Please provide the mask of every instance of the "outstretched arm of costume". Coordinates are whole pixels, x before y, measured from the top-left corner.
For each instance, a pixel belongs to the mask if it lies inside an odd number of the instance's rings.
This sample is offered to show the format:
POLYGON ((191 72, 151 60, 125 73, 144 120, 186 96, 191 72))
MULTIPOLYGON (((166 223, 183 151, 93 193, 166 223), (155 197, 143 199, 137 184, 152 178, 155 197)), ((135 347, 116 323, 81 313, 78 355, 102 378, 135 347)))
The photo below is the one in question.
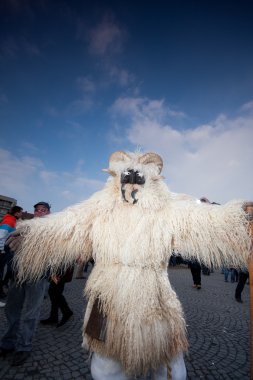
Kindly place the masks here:
POLYGON ((212 264, 217 267, 223 265, 237 267, 242 267, 247 266, 250 251, 251 241, 249 225, 243 206, 244 201, 232 201, 224 205, 216 205, 199 203, 192 201, 183 201, 176 204, 170 217, 173 228, 173 248, 181 253, 183 257, 187 258, 194 257, 199 261, 209 266, 212 264))
POLYGON ((8 241, 11 250, 15 251, 14 262, 14 266, 17 271, 19 280, 21 281, 38 279, 46 273, 56 273, 59 268, 65 269, 72 264, 78 259, 85 261, 91 257, 91 247, 90 234, 93 218, 92 201, 87 201, 77 205, 70 207, 63 211, 49 215, 45 217, 37 218, 21 223, 17 230, 8 241))

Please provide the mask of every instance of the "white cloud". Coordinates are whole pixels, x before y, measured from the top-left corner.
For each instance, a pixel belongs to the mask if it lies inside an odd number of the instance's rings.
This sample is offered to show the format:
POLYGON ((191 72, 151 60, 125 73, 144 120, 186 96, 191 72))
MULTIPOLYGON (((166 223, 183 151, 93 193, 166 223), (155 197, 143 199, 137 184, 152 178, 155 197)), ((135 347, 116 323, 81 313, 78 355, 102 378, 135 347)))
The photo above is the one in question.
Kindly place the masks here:
POLYGON ((253 155, 252 143, 253 135, 253 116, 242 114, 232 118, 225 115, 220 115, 214 120, 207 124, 194 127, 189 129, 185 128, 177 129, 173 126, 173 120, 170 120, 170 124, 166 123, 166 116, 171 115, 163 101, 151 101, 139 98, 119 99, 112 108, 113 115, 129 117, 131 127, 127 129, 127 138, 133 146, 141 146, 143 151, 155 151, 163 156, 164 164, 163 172, 172 191, 183 192, 197 196, 206 196, 212 200, 222 203, 234 198, 253 199, 253 182, 251 178, 253 155))
POLYGON ((185 113, 172 108, 165 105, 165 101, 163 99, 155 100, 151 100, 147 98, 139 97, 121 97, 116 100, 111 108, 111 112, 113 115, 126 117, 127 116, 134 120, 143 122, 152 120, 157 121, 165 120, 167 118, 171 118, 175 119, 182 118, 187 118, 185 113))
POLYGON ((112 65, 113 66, 108 65, 108 73, 112 81, 118 84, 119 86, 124 87, 131 85, 133 82, 134 84, 135 76, 128 71, 128 70, 114 66, 112 65))
MULTIPOLYGON (((170 113, 171 108, 167 106, 163 100, 152 100, 140 98, 120 98, 114 105, 111 110, 118 128, 116 137, 111 144, 115 150, 119 149, 140 147, 144 151, 153 151, 159 153, 164 161, 163 173, 172 191, 187 193, 198 197, 205 196, 213 201, 223 203, 233 198, 253 199, 253 182, 251 178, 253 155, 252 143, 253 133, 253 115, 249 112, 242 111, 235 117, 220 115, 208 123, 190 128, 175 128, 173 120, 177 120, 178 114, 173 118, 170 113), (129 126, 124 134, 120 128, 122 118, 126 118, 129 126), (117 142, 117 136, 122 137, 117 142)), ((80 159, 69 172, 54 169, 35 157, 40 153, 36 146, 22 143, 21 148, 29 148, 30 155, 15 154, 0 148, 0 174, 1 180, 0 193, 14 198, 28 211, 32 211, 32 205, 41 199, 52 203, 52 211, 58 211, 71 204, 81 201, 103 187, 104 182, 97 180, 96 176, 88 177, 86 170, 88 164, 80 159)), ((70 123, 70 127, 65 132, 73 133, 67 137, 77 139, 83 128, 78 124, 70 123)), ((187 123, 187 118, 182 119, 187 123)))
POLYGON ((75 87, 79 90, 79 94, 71 101, 62 108, 58 108, 53 105, 48 105, 44 107, 45 113, 49 115, 54 117, 58 117, 63 115, 68 116, 77 116, 87 112, 93 107, 95 102, 94 100, 94 96, 96 92, 96 86, 95 82, 88 77, 82 77, 82 76, 75 79, 75 84, 74 82, 75 87))
POLYGON ((70 116, 75 116, 80 115, 87 112, 88 111, 94 106, 94 98, 96 91, 96 86, 95 82, 88 77, 81 76, 81 77, 76 78, 75 83, 76 87, 81 91, 81 94, 80 98, 79 96, 68 104, 63 112, 67 115, 70 116))
POLYGON ((96 85, 95 85, 94 81, 93 81, 88 77, 78 77, 76 80, 77 86, 85 93, 94 93, 96 89, 96 85))
POLYGON ((36 145, 32 143, 27 141, 22 141, 20 145, 21 145, 21 149, 29 152, 38 152, 38 149, 36 145))
POLYGON ((0 148, 0 171, 1 183, 0 190, 1 194, 15 198, 18 193, 18 199, 22 199, 24 197, 28 194, 33 186, 33 181, 30 182, 30 180, 35 178, 37 171, 41 169, 42 165, 41 161, 35 158, 26 156, 18 157, 6 150, 0 148))
POLYGON ((122 116, 131 118, 134 122, 139 120, 143 121, 147 118, 159 118, 159 116, 164 115, 163 102, 162 100, 158 101, 150 101, 147 99, 135 97, 136 98, 127 97, 123 97, 116 100, 111 108, 111 112, 114 116, 118 117, 122 116))
POLYGON ((50 184, 52 181, 53 180, 58 180, 59 178, 59 174, 55 172, 45 170, 41 170, 43 171, 40 171, 40 176, 42 180, 46 183, 50 184))
MULTIPOLYGON (((117 21, 112 13, 106 13, 101 21, 92 28, 87 31, 82 22, 79 22, 78 27, 78 38, 83 39, 85 34, 85 39, 88 43, 88 49, 90 54, 95 60, 95 66, 100 74, 100 83, 96 82, 96 88, 113 85, 117 85, 122 88, 134 86, 136 87, 135 82, 135 75, 123 66, 122 68, 121 60, 124 46, 127 36, 127 32, 117 21)), ((94 83, 88 78, 78 78, 78 85, 86 92, 88 91, 95 92, 94 83)))
POLYGON ((104 183, 92 178, 88 178, 86 173, 82 169, 82 162, 77 162, 76 167, 70 172, 51 171, 41 160, 30 156, 17 156, 4 149, 0 149, 0 175, 1 179, 0 194, 15 198, 24 209, 31 212, 33 211, 33 204, 39 201, 48 201, 52 206, 52 211, 58 211, 72 204, 84 200, 94 192, 102 188, 104 183))
POLYGON ((253 111, 253 101, 251 101, 247 103, 242 106, 241 109, 243 111, 253 111))
POLYGON ((25 52, 27 55, 32 56, 36 56, 38 57, 42 55, 40 48, 34 42, 27 39, 26 37, 22 36, 12 37, 14 36, 9 36, 4 40, 3 40, 0 46, 0 56, 14 59, 18 58, 19 54, 25 52))
POLYGON ((83 96, 83 98, 74 100, 67 106, 66 110, 66 114, 72 116, 80 115, 81 114, 85 113, 93 107, 94 103, 92 97, 88 96, 83 96))
POLYGON ((123 42, 125 37, 125 33, 123 29, 114 21, 112 15, 106 15, 101 23, 94 28, 90 30, 89 35, 89 47, 91 53, 100 56, 108 55, 121 52, 123 42))

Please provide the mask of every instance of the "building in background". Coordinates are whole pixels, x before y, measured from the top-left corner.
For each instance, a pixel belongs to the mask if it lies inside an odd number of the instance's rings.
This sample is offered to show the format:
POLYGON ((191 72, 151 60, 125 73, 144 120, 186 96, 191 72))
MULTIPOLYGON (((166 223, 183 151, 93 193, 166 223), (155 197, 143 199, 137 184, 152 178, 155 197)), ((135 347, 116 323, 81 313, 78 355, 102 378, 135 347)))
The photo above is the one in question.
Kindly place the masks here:
POLYGON ((11 207, 16 206, 17 204, 17 200, 13 198, 8 197, 3 195, 0 195, 0 221, 1 221, 4 215, 9 211, 10 211, 11 207))
MULTIPOLYGON (((1 222, 4 215, 8 212, 9 212, 12 207, 17 205, 17 200, 13 198, 8 197, 3 195, 0 195, 0 222, 1 222)), ((35 216, 34 215, 33 213, 29 213, 26 211, 24 211, 23 210, 21 219, 24 220, 31 219, 35 216)), ((18 205, 21 206, 22 208, 22 205, 18 205)))

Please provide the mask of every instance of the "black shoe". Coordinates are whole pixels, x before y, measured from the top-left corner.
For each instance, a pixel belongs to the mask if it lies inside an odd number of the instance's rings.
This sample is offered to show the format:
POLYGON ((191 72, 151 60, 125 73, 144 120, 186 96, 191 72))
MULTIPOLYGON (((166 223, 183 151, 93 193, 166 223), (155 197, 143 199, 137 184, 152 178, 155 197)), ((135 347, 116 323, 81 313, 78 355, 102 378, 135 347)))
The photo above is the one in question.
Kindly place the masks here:
POLYGON ((73 314, 72 310, 70 313, 62 317, 61 321, 57 324, 57 327, 61 327, 62 326, 72 317, 73 314))
POLYGON ((200 290, 201 289, 201 285, 197 285, 197 289, 200 290))
POLYGON ((48 319, 40 320, 40 322, 41 324, 46 325, 53 325, 58 323, 58 320, 50 318, 46 318, 48 319))
POLYGON ((15 349, 13 348, 9 349, 3 348, 1 346, 0 351, 0 357, 5 358, 7 354, 8 355, 10 353, 14 352, 15 349))
POLYGON ((27 360, 30 355, 30 352, 28 351, 19 351, 15 353, 13 360, 11 365, 13 366, 17 366, 21 365, 27 360))
POLYGON ((235 297, 236 301, 240 303, 243 303, 242 299, 239 297, 235 297))

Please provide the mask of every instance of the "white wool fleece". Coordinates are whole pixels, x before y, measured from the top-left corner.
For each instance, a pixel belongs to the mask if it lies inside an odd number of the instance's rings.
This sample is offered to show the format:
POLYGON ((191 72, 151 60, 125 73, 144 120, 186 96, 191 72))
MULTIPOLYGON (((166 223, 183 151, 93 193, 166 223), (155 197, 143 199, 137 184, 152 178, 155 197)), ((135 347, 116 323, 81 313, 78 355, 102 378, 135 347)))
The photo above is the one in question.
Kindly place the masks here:
POLYGON ((107 329, 105 342, 97 341, 85 333, 85 329, 89 318, 88 313, 84 320, 84 339, 91 350, 120 362, 126 373, 136 375, 145 373, 150 369, 154 370, 168 363, 181 352, 187 350, 187 342, 184 317, 180 303, 170 284, 167 274, 167 264, 173 249, 178 250, 186 259, 194 256, 206 265, 242 267, 247 265, 250 249, 249 225, 242 207, 243 201, 232 201, 222 206, 197 203, 193 197, 171 193, 160 175, 162 162, 159 156, 152 154, 146 158, 139 154, 121 152, 112 157, 109 168, 112 177, 108 180, 104 189, 82 203, 72 206, 61 212, 22 223, 18 229, 22 236, 22 244, 16 255, 15 262, 19 275, 20 281, 39 279, 48 269, 52 274, 60 267, 66 267, 79 258, 85 261, 94 256, 95 266, 87 283, 86 293, 90 301, 86 312, 89 313, 95 300, 99 299, 102 312, 107 319, 107 329), (128 203, 122 198, 120 178, 122 172, 127 169, 137 170, 144 174, 145 181, 137 193, 137 203, 133 204, 128 203))

